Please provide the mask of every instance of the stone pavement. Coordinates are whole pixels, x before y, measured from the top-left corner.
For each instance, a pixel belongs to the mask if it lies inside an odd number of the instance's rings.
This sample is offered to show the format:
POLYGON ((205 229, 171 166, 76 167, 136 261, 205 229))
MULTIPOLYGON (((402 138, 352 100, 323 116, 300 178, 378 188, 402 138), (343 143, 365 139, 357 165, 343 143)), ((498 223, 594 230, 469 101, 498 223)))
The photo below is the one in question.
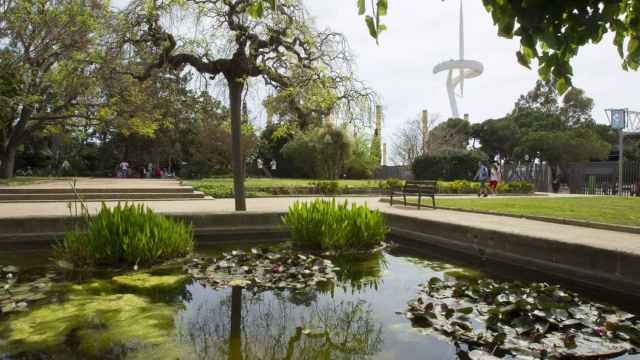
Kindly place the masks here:
MULTIPOLYGON (((96 188, 111 189, 115 190, 119 189, 136 188, 179 188, 182 186, 179 180, 173 179, 149 179, 127 178, 88 178, 85 177, 76 179, 76 187, 80 189, 85 188, 96 188)), ((71 189, 72 179, 67 179, 38 180, 32 183, 16 185, 0 185, 0 189, 38 189, 42 188, 55 189, 71 189)))
MULTIPOLYGON (((427 208, 419 210, 413 207, 391 206, 387 203, 381 203, 379 197, 344 197, 337 200, 359 203, 367 203, 370 208, 378 209, 386 213, 411 217, 445 223, 475 227, 482 230, 496 231, 547 239, 572 244, 576 244, 640 255, 640 235, 636 234, 551 223, 533 220, 493 215, 476 214, 439 209, 435 210, 427 208)), ((233 212, 234 206, 234 199, 218 199, 214 200, 180 201, 137 201, 161 213, 174 214, 178 215, 233 212)), ((13 218, 63 216, 69 214, 67 202, 49 202, 47 203, 0 203, 0 218, 9 219, 13 218)), ((285 212, 294 201, 311 201, 314 197, 279 197, 277 198, 257 198, 247 199, 247 206, 250 212, 285 212)), ((90 211, 95 212, 100 208, 100 202, 87 202, 90 211)), ((118 202, 108 202, 107 205, 114 205, 118 202)))

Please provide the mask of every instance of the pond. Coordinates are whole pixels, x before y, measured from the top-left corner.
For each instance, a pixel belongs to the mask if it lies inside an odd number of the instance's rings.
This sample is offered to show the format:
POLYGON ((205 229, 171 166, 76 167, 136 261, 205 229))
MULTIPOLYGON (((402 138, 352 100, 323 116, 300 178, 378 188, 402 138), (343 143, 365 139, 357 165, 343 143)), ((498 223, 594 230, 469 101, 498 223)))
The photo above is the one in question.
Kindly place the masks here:
MULTIPOLYGON (((254 289, 250 287, 232 286, 221 288, 212 285, 210 273, 200 274, 199 281, 185 276, 184 264, 172 263, 132 277, 93 273, 90 278, 52 266, 45 249, 17 249, 0 251, 0 267, 3 277, 0 286, 11 283, 12 299, 0 287, 0 305, 4 309, 0 317, 0 359, 67 358, 150 359, 467 359, 490 358, 489 349, 436 326, 444 317, 434 313, 428 326, 422 326, 408 310, 410 301, 427 299, 417 291, 426 282, 437 310, 444 298, 453 298, 446 288, 429 279, 438 278, 449 284, 466 279, 492 281, 479 272, 428 257, 416 255, 414 251, 395 246, 367 256, 331 258, 335 273, 313 286, 254 289), (480 354, 473 346, 484 349, 480 354)), ((236 244, 199 246, 198 257, 230 260, 232 250, 239 249, 250 254, 252 249, 276 254, 287 245, 236 244)), ((609 314, 624 314, 623 319, 633 325, 640 325, 636 316, 614 309, 609 314)), ((640 359, 630 347, 615 355, 620 359, 640 359)), ((495 356, 514 358, 513 353, 494 351, 495 356)), ((472 328, 482 327, 477 319, 467 319, 472 328)), ((519 358, 544 358, 547 353, 534 354, 519 358)), ((284 270, 273 268, 274 273, 284 270)), ((220 261, 213 267, 220 268, 220 261)))

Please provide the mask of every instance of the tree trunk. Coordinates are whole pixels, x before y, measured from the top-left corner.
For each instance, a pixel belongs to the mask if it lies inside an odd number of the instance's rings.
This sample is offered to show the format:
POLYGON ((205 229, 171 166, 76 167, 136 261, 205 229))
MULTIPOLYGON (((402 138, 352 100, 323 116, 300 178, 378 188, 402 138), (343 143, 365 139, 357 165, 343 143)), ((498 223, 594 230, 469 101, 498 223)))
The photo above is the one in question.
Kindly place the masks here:
POLYGON ((11 178, 14 174, 16 147, 10 144, 9 144, 0 157, 1 164, 0 167, 0 178, 5 178, 3 179, 11 178))
POLYGON ((242 93, 244 86, 243 80, 239 79, 227 78, 229 93, 231 113, 232 162, 232 166, 234 183, 235 211, 246 211, 246 202, 244 184, 244 155, 242 150, 241 141, 242 131, 241 127, 242 117, 242 93))

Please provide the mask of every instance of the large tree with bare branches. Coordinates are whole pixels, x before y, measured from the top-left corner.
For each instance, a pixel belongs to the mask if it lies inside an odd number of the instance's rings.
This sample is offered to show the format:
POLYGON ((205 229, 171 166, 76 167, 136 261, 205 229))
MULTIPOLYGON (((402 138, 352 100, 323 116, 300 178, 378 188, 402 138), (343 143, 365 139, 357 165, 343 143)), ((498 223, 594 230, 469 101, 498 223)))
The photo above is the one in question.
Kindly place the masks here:
POLYGON ((290 88, 296 85, 292 75, 296 69, 312 69, 323 66, 323 59, 327 54, 321 45, 336 34, 314 31, 307 21, 304 8, 299 0, 274 1, 224 0, 147 1, 135 1, 127 11, 130 24, 134 25, 133 31, 128 31, 126 41, 133 46, 141 61, 141 69, 133 76, 141 80, 149 79, 155 72, 167 69, 181 69, 185 66, 190 66, 212 78, 224 76, 228 87, 231 116, 233 166, 235 205, 236 210, 246 210, 244 183, 244 158, 241 146, 242 94, 249 78, 263 78, 267 84, 282 88, 290 88), (199 39, 186 39, 168 31, 162 25, 165 18, 177 10, 192 13, 202 25, 199 39), (225 45, 213 47, 213 43, 225 45))

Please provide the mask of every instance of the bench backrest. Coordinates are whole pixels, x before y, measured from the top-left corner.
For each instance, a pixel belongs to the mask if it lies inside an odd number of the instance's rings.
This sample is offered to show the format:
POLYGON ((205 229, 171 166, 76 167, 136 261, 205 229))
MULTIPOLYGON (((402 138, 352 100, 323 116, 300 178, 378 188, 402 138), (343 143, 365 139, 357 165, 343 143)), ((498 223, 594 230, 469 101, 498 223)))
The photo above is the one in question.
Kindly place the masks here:
POLYGON ((404 184, 403 192, 408 193, 435 194, 437 190, 437 181, 431 180, 427 180, 423 181, 406 181, 405 186, 404 184))

